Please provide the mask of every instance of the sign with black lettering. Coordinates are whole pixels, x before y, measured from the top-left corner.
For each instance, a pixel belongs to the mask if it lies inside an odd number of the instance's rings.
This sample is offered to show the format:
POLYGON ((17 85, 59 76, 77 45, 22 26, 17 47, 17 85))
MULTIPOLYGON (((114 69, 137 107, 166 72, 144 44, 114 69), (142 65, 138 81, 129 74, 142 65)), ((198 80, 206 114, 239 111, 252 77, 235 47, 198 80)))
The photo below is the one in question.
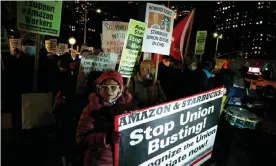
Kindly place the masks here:
POLYGON ((147 23, 146 27, 143 40, 142 49, 143 52, 156 53, 156 54, 169 55, 172 37, 173 28, 174 20, 174 11, 164 6, 150 3, 147 3, 145 22, 147 23))
POLYGON ((77 82, 77 86, 76 90, 77 94, 81 94, 85 93, 87 86, 87 84, 88 74, 93 71, 98 71, 103 72, 109 70, 115 70, 118 54, 112 53, 103 53, 95 54, 91 52, 84 52, 82 57, 81 60, 79 69, 78 73, 77 82))
POLYGON ((55 36, 59 36, 60 28, 61 17, 62 5, 62 1, 30 1, 21 1, 17 2, 17 17, 18 29, 24 31, 41 34, 46 35, 55 36))
POLYGON ((131 115, 130 114, 118 116, 115 119, 115 131, 119 131, 121 136, 119 144, 115 144, 115 162, 117 166, 123 166, 127 165, 138 166, 172 166, 195 165, 199 165, 201 164, 211 157, 213 145, 214 143, 217 130, 217 126, 220 109, 223 93, 223 88, 218 88, 190 97, 144 109, 135 114, 131 115))
POLYGON ((130 20, 128 27, 128 31, 126 36, 127 36, 125 41, 123 50, 119 66, 119 72, 123 75, 121 76, 126 77, 128 78, 132 76, 135 64, 136 64, 138 59, 139 59, 139 55, 141 50, 142 43, 145 27, 145 23, 135 20, 131 19, 130 20))

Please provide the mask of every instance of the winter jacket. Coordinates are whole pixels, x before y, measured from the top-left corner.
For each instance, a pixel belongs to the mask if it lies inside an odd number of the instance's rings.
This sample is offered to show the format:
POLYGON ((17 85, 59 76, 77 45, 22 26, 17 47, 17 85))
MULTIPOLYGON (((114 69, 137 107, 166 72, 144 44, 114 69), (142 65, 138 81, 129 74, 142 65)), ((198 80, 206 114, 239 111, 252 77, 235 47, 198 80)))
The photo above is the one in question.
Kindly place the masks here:
POLYGON ((105 101, 99 96, 95 93, 91 93, 89 96, 90 104, 85 107, 81 116, 77 130, 76 136, 77 144, 82 145, 83 148, 85 148, 84 166, 113 166, 113 145, 110 136, 114 130, 114 125, 113 127, 114 121, 113 122, 114 116, 124 113, 127 110, 132 109, 129 103, 130 103, 132 98, 130 94, 126 92, 127 93, 123 93, 121 97, 117 99, 117 102, 113 105, 105 101))
POLYGON ((139 76, 135 76, 130 82, 129 85, 129 89, 128 89, 131 94, 133 98, 133 105, 135 105, 140 108, 144 108, 158 104, 166 101, 166 96, 160 85, 160 83, 161 82, 157 81, 155 87, 154 86, 155 90, 154 96, 152 96, 153 90, 153 84, 152 82, 147 85, 143 82, 139 76))

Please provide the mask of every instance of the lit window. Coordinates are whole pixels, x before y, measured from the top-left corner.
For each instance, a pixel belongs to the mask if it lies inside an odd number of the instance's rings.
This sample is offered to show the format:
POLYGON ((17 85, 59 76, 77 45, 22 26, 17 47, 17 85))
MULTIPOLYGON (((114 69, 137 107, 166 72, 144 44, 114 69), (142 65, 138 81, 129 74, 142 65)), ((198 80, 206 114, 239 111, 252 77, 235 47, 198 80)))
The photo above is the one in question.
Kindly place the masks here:
POLYGON ((228 21, 228 19, 225 20, 228 21))
POLYGON ((222 13, 224 14, 224 10, 222 13))
POLYGON ((220 30, 220 28, 217 29, 220 30))
MULTIPOLYGON (((216 16, 213 17, 216 18, 216 16)), ((113 17, 114 17, 114 16, 113 15, 113 17)))
POLYGON ((256 50, 258 47, 255 47, 256 50))
POLYGON ((259 22, 256 22, 256 24, 259 24, 259 22))
POLYGON ((264 22, 260 21, 260 25, 261 24, 264 22))
POLYGON ((256 54, 257 54, 257 51, 253 52, 256 54))
POLYGON ((237 15, 239 15, 239 12, 237 12, 237 15))
POLYGON ((230 6, 227 7, 230 8, 230 6))
POLYGON ((261 47, 258 48, 261 49, 261 47))
POLYGON ((254 49, 254 47, 251 48, 254 49))
POLYGON ((262 41, 262 38, 260 38, 260 41, 262 41))
POLYGON ((220 4, 220 2, 217 2, 217 4, 220 4))
POLYGON ((246 23, 243 24, 246 25, 246 23))
POLYGON ((260 34, 260 36, 263 36, 263 34, 260 34))
POLYGON ((258 5, 262 4, 260 3, 262 2, 258 2, 258 5))
POLYGON ((258 54, 260 54, 260 51, 258 51, 258 54))

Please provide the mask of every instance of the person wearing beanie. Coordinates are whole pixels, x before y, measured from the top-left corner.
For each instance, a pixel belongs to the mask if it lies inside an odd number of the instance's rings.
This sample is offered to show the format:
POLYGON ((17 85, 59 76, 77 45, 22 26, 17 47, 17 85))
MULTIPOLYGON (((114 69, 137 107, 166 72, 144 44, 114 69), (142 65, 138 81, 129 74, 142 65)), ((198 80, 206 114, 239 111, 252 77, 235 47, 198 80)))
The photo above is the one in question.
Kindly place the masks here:
POLYGON ((97 92, 89 95, 89 103, 84 109, 79 121, 76 137, 77 144, 81 145, 86 149, 84 159, 84 166, 113 166, 113 144, 118 143, 119 139, 119 133, 113 131, 114 127, 114 116, 116 116, 124 113, 128 110, 135 110, 131 105, 132 96, 127 92, 123 92, 123 79, 121 75, 118 71, 106 71, 96 80, 97 86, 97 92))

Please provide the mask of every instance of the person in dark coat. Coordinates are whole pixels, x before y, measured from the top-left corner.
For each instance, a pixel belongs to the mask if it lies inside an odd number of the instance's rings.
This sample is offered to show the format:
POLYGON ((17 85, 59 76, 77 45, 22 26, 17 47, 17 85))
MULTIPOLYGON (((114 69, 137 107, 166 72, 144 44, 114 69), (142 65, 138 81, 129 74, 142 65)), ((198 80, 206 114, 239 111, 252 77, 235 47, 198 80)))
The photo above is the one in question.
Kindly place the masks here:
POLYGON ((90 93, 89 98, 90 104, 85 107, 81 116, 77 130, 76 138, 77 144, 82 145, 85 149, 84 166, 114 166, 113 155, 113 144, 118 143, 119 139, 119 133, 112 130, 114 129, 113 122, 114 116, 124 113, 127 109, 132 109, 130 105, 132 97, 129 93, 123 91, 123 79, 121 75, 118 71, 105 71, 96 81, 98 86, 97 93, 90 93))
POLYGON ((173 76, 175 71, 172 64, 174 60, 172 57, 168 56, 163 56, 162 58, 162 62, 159 63, 158 72, 158 78, 157 78, 160 82, 161 83, 161 87, 166 95, 168 101, 174 100, 173 99, 175 94, 174 87, 174 81, 172 81, 173 76))
POLYGON ((180 83, 179 88, 180 86, 180 94, 179 98, 184 97, 186 97, 192 95, 196 93, 195 88, 196 88, 197 70, 197 63, 196 59, 192 58, 191 58, 188 56, 186 56, 184 62, 184 68, 181 74, 179 82, 180 83))
POLYGON ((39 57, 38 76, 38 91, 41 92, 52 92, 54 96, 59 89, 60 91, 60 71, 57 65, 50 59, 49 59, 47 55, 48 53, 45 47, 39 50, 39 57))

